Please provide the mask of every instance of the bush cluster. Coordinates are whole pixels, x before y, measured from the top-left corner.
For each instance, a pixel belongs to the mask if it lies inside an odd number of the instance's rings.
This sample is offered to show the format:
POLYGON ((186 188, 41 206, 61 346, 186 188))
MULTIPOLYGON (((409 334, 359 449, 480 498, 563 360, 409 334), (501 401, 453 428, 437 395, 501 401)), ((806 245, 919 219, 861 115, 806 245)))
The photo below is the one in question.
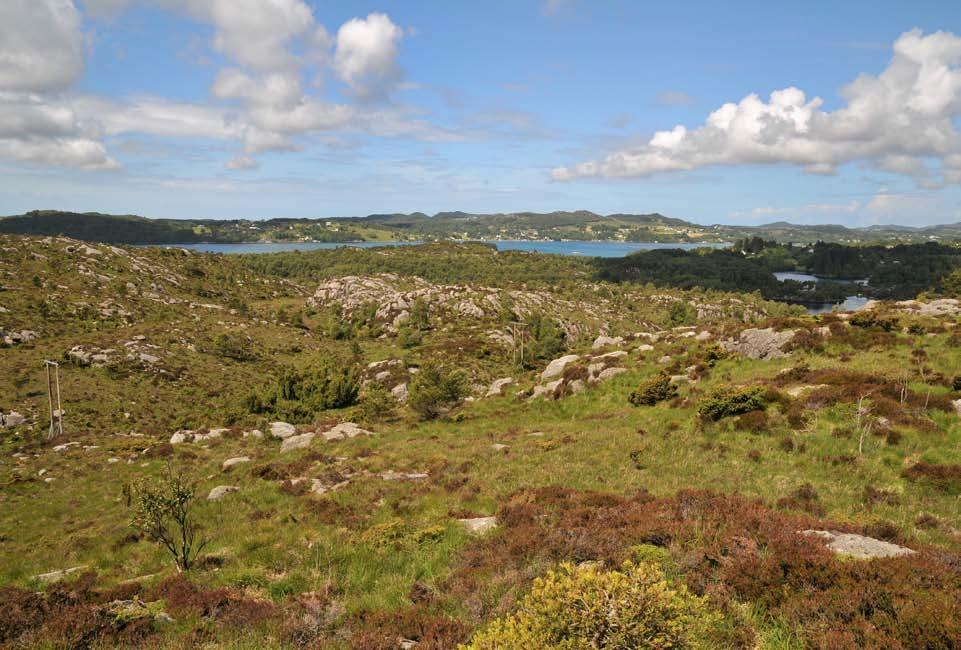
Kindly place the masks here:
POLYGON ((678 389, 676 385, 672 383, 670 377, 664 374, 660 374, 643 382, 630 394, 629 399, 630 403, 636 406, 652 406, 658 403, 672 398, 677 395, 678 389))
POLYGON ((874 310, 864 310, 855 314, 849 321, 852 326, 867 329, 880 329, 887 332, 891 332, 897 328, 899 324, 898 318, 891 316, 886 316, 874 310))
POLYGON ((729 417, 745 414, 754 411, 763 411, 768 407, 764 389, 759 387, 750 387, 748 388, 731 388, 719 389, 701 401, 698 406, 698 413, 702 419, 716 421, 729 417))
POLYGON ((248 395, 245 405, 250 413, 271 415, 294 423, 311 422, 320 411, 351 406, 357 402, 360 389, 360 374, 356 366, 338 365, 332 360, 304 370, 287 369, 275 382, 259 392, 248 395))
POLYGON ((537 580, 514 614, 495 621, 474 637, 464 650, 490 650, 510 648, 537 650, 577 650, 583 648, 648 648, 713 647, 709 642, 711 630, 721 622, 721 617, 710 609, 706 598, 693 595, 683 586, 673 587, 656 564, 648 562, 635 565, 627 562, 620 571, 604 571, 590 565, 580 568, 568 563, 537 580))
POLYGON ((463 370, 451 368, 443 364, 430 362, 423 365, 410 383, 408 403, 423 419, 433 419, 446 412, 458 404, 469 392, 468 376, 463 370))

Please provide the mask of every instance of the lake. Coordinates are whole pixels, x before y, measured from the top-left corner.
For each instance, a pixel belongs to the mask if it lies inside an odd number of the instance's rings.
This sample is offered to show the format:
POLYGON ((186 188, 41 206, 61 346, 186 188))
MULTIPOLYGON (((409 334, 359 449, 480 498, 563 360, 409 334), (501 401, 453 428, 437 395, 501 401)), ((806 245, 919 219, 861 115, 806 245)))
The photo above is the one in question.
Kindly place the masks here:
MULTIPOLYGON (((512 240, 510 241, 488 241, 482 242, 494 245, 500 251, 512 250, 567 255, 602 257, 621 257, 637 251, 661 249, 679 249, 688 250, 705 247, 721 248, 730 244, 643 243, 595 241, 576 242, 572 241, 542 241, 512 240)), ((233 254, 252 253, 257 254, 283 252, 299 250, 303 251, 329 249, 344 247, 369 248, 383 246, 416 245, 423 242, 354 242, 344 243, 310 242, 299 243, 291 242, 279 242, 277 243, 256 243, 222 244, 207 243, 193 244, 181 244, 176 247, 206 252, 233 254)))
MULTIPOLYGON (((853 295, 847 297, 841 304, 827 303, 819 305, 805 306, 809 314, 829 313, 836 308, 842 311, 859 311, 869 302, 870 298, 862 295, 853 295)), ((819 278, 813 275, 793 272, 777 272, 773 274, 780 281, 791 280, 801 282, 832 282, 833 280, 819 278)), ((863 286, 867 286, 867 280, 854 280, 855 283, 863 286)))

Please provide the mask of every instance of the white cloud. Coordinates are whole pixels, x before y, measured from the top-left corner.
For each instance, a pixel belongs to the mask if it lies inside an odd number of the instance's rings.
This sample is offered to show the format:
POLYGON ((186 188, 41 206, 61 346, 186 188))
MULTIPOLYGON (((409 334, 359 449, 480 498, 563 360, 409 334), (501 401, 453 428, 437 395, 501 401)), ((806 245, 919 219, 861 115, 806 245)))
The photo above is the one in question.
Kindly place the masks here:
POLYGON ((259 168, 259 163, 255 160, 247 156, 238 156, 226 162, 225 168, 229 170, 251 170, 259 168))
POLYGON ((402 79, 402 74, 396 62, 400 42, 404 32, 385 14, 375 12, 368 15, 366 19, 354 18, 343 24, 337 32, 334 66, 339 76, 359 97, 369 99, 382 99, 387 97, 392 89, 402 79))
POLYGON ((217 30, 214 37, 214 47, 236 61, 257 70, 277 70, 294 68, 297 64, 296 58, 287 47, 291 40, 303 37, 314 29, 314 18, 311 10, 302 0, 194 0, 192 4, 208 11, 212 22, 217 30))
POLYGON ((0 156, 24 162, 92 169, 111 169, 119 165, 107 155, 105 147, 97 139, 99 133, 96 125, 83 120, 61 95, 72 84, 83 70, 83 36, 80 29, 80 16, 71 0, 4 0, 0 5, 0 156))
POLYGON ((333 37, 316 19, 305 0, 83 0, 84 11, 94 16, 110 16, 133 4, 155 5, 212 25, 211 46, 232 62, 219 72, 210 88, 210 103, 186 103, 148 96, 118 99, 68 93, 67 87, 83 69, 83 38, 79 14, 72 0, 0 0, 0 156, 35 162, 91 168, 116 168, 100 138, 136 133, 177 138, 208 138, 237 142, 242 153, 227 163, 232 170, 252 159, 248 156, 265 151, 300 151, 299 137, 317 133, 366 133, 383 137, 407 137, 430 141, 463 139, 451 130, 436 127, 405 106, 332 103, 315 94, 325 72, 333 72, 362 100, 386 99, 403 78, 396 61, 404 31, 385 14, 377 13, 345 22, 333 37), (311 92, 304 90, 304 78, 311 78, 311 92))
POLYGON ((808 98, 799 88, 790 87, 772 92, 766 102, 754 93, 735 103, 727 103, 710 114, 704 124, 691 130, 679 125, 671 131, 657 132, 646 144, 616 150, 603 158, 553 170, 553 179, 561 181, 582 177, 643 177, 662 172, 689 170, 712 165, 770 164, 793 163, 813 174, 832 174, 839 165, 862 160, 897 173, 916 175, 922 170, 921 157, 942 161, 945 182, 958 182, 954 164, 947 164, 947 157, 961 152, 961 138, 953 122, 961 115, 961 38, 945 31, 926 35, 917 29, 902 34, 894 44, 894 57, 880 76, 862 75, 840 91, 847 104, 833 112, 823 111, 821 97, 808 98))
POLYGON ((70 85, 83 70, 83 39, 80 29, 80 16, 71 0, 3 0, 0 4, 0 90, 15 91, 44 91, 60 89, 70 85))

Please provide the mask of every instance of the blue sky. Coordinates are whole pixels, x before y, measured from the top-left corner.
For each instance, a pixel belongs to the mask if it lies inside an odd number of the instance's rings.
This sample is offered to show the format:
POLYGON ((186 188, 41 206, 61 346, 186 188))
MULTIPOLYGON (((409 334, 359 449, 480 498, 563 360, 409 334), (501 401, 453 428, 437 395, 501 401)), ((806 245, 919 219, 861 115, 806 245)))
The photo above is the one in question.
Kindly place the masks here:
POLYGON ((658 212, 703 223, 823 222, 928 224, 961 221, 961 14, 953 2, 665 3, 515 0, 484 3, 271 0, 5 0, 0 7, 0 215, 49 208, 193 218, 359 215, 378 212, 462 210, 476 212, 588 209, 598 212, 658 212))

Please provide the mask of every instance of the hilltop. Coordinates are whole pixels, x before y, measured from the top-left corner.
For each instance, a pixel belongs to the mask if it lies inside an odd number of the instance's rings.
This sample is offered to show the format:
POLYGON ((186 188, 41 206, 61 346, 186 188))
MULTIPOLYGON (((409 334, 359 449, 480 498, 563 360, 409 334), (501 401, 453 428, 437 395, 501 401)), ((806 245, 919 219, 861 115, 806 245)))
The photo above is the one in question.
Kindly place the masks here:
POLYGON ((98 213, 78 213, 53 210, 35 210, 25 214, 0 218, 0 233, 49 236, 62 235, 93 242, 135 244, 243 243, 293 241, 339 242, 374 241, 519 240, 613 241, 700 244, 730 243, 740 239, 756 237, 777 242, 813 243, 819 241, 847 244, 914 243, 933 241, 952 241, 961 237, 961 224, 922 227, 878 226, 851 228, 838 225, 798 225, 782 222, 759 226, 701 225, 655 213, 599 215, 586 210, 543 213, 524 212, 493 214, 473 214, 461 212, 440 212, 432 216, 419 212, 408 214, 377 214, 361 217, 327 218, 225 219, 150 219, 134 215, 109 215, 98 213))
POLYGON ((688 648, 951 647, 961 642, 957 613, 961 587, 961 444, 958 274, 921 299, 872 303, 864 312, 817 315, 752 294, 653 286, 642 277, 605 281, 593 260, 497 251, 487 245, 449 244, 256 256, 222 256, 177 249, 121 247, 66 238, 0 235, 0 506, 0 644, 16 647, 154 646, 380 648, 527 647, 492 622, 516 613, 523 598, 555 598, 524 609, 577 611, 564 599, 606 584, 618 595, 625 574, 662 594, 650 606, 670 620, 664 627, 688 648), (139 484, 160 481, 171 470, 183 476, 196 495, 193 507, 210 542, 189 571, 178 573, 165 549, 130 525, 139 484), (59 360, 66 435, 48 441, 44 359, 59 360))

